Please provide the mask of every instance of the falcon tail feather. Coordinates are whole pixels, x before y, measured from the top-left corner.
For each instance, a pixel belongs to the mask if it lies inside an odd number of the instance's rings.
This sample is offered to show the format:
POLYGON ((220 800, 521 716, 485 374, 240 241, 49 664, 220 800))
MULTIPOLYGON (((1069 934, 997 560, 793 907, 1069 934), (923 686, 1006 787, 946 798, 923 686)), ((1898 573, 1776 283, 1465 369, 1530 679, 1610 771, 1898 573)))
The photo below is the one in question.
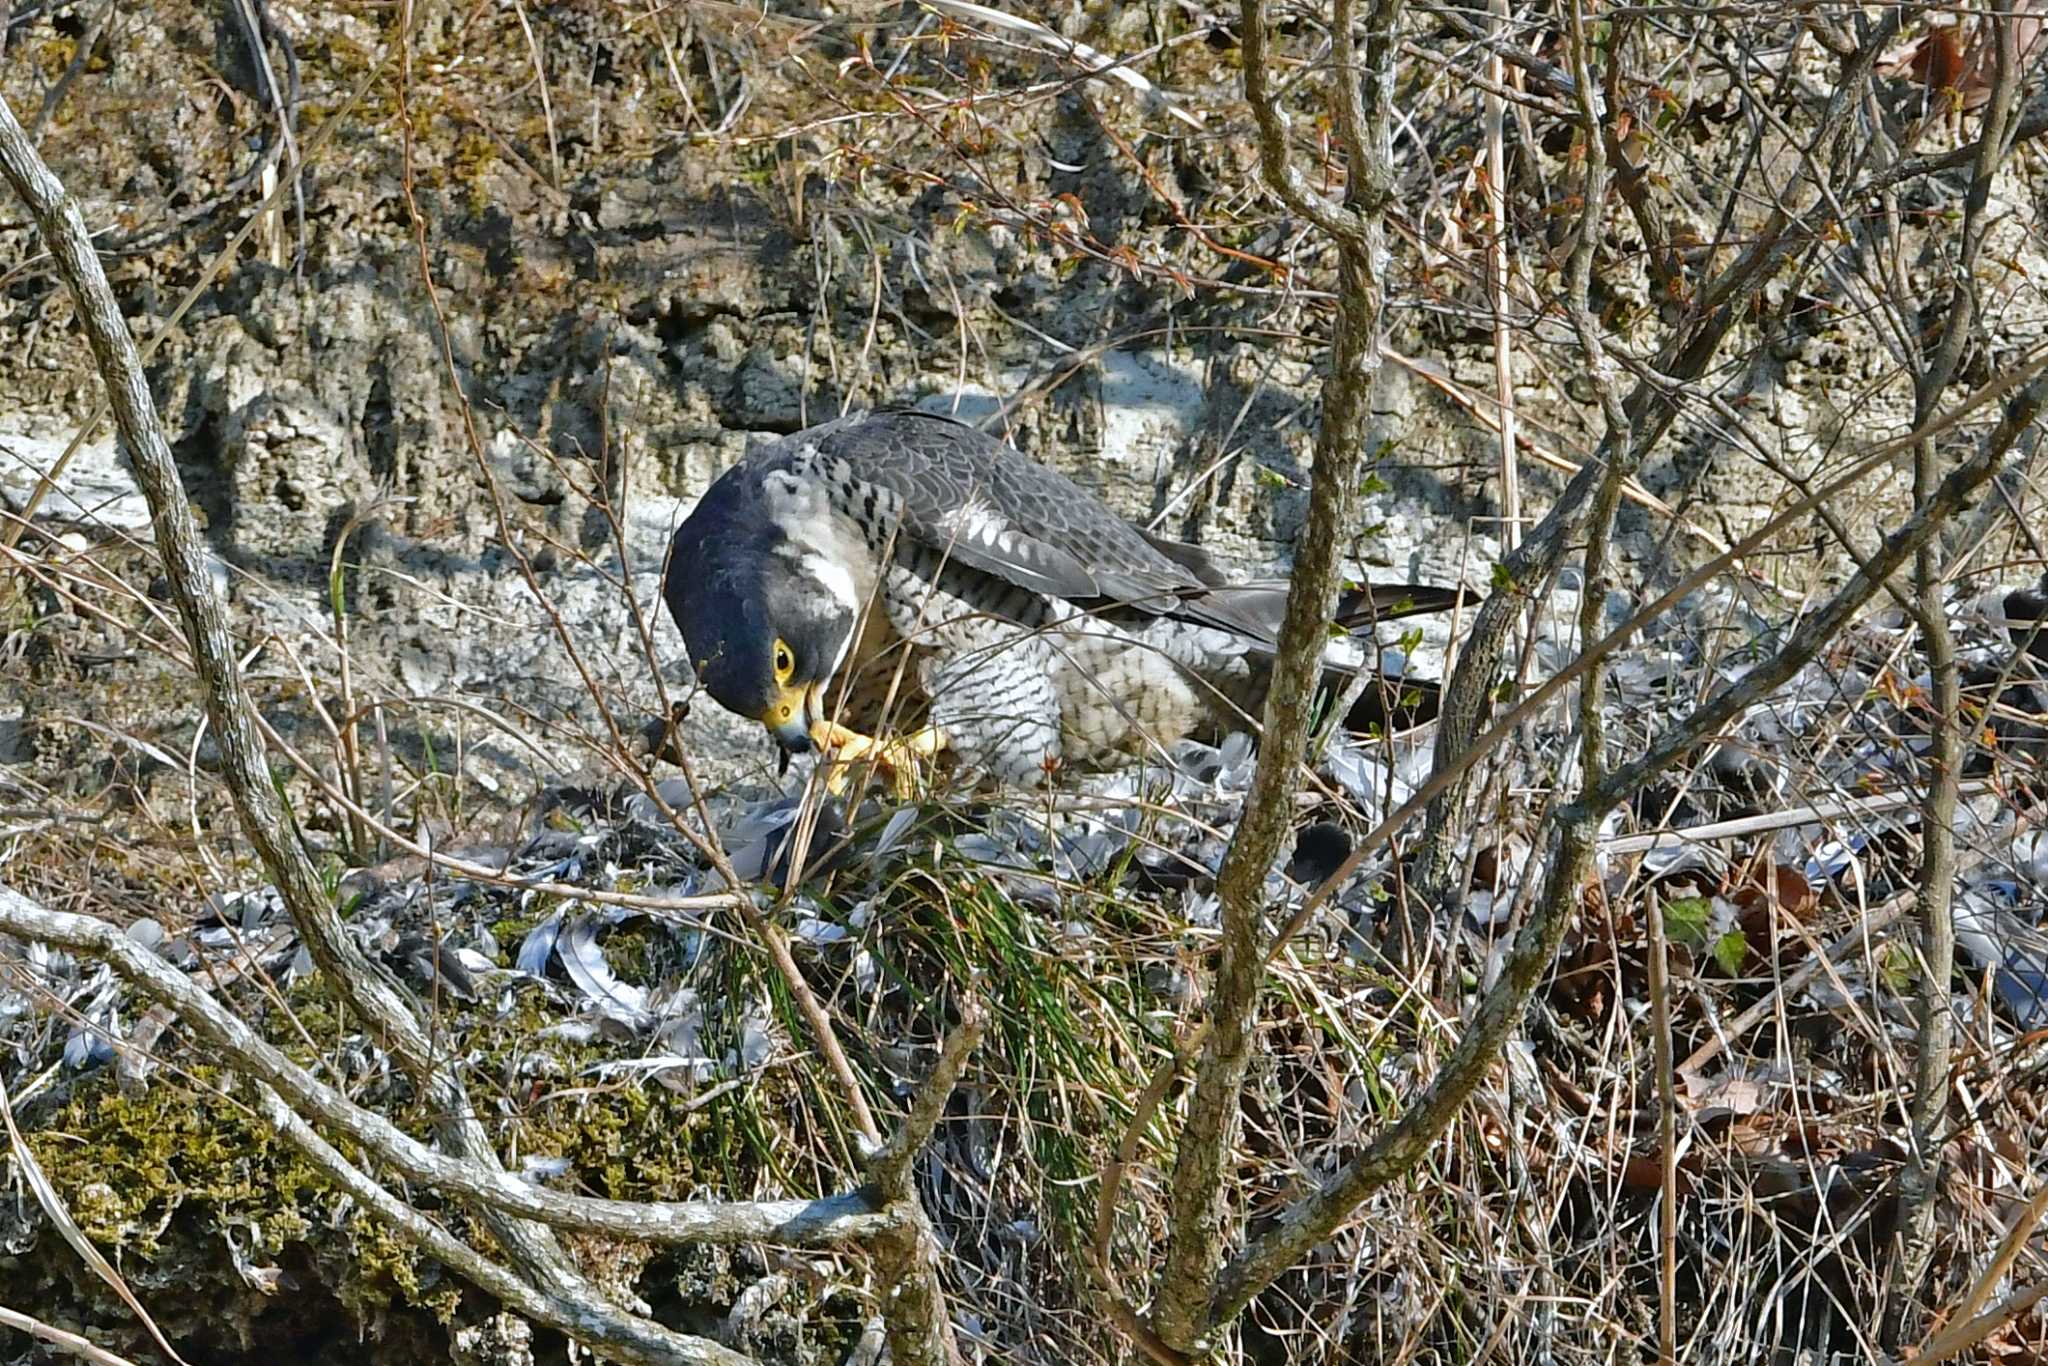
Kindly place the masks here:
POLYGON ((1340 595, 1335 617, 1335 623, 1349 630, 1369 629, 1376 622, 1450 610, 1462 601, 1477 606, 1478 596, 1465 589, 1424 585, 1370 584, 1362 587, 1348 588, 1340 595))
MULTIPOLYGON (((1284 619, 1288 585, 1284 580, 1217 587, 1184 596, 1175 614, 1253 636, 1270 645, 1275 642, 1284 619)), ((1346 632, 1369 634, 1375 624, 1406 617, 1449 610, 1461 600, 1475 604, 1479 598, 1468 590, 1422 585, 1374 584, 1346 589, 1339 599, 1332 623, 1346 632)))
MULTIPOLYGON (((1397 734, 1434 720, 1440 714, 1442 685, 1432 680, 1408 677, 1392 678, 1381 675, 1370 680, 1345 715, 1342 729, 1355 736, 1397 734)), ((1332 670, 1326 677, 1324 685, 1331 697, 1340 694, 1350 677, 1332 670)))

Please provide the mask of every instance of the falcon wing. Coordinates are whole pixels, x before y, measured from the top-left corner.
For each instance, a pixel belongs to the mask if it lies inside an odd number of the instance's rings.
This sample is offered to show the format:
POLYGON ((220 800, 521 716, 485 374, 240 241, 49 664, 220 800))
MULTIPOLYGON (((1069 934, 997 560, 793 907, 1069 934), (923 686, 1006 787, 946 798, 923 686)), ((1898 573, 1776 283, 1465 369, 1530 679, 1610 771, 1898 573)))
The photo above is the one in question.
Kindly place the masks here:
POLYGON ((1070 478, 953 419, 914 411, 883 411, 838 424, 817 443, 822 454, 846 460, 862 479, 889 490, 902 500, 902 532, 964 564, 1031 591, 1084 604, 1115 603, 1160 613, 1176 609, 1182 597, 1206 587, 1195 571, 1165 553, 1070 478))
MULTIPOLYGON (((1205 549, 1137 529, 1065 475, 954 419, 914 410, 887 410, 843 419, 818 434, 820 453, 847 461, 860 478, 893 492, 903 501, 901 531, 951 559, 1031 591, 1091 607, 1122 605, 1241 633, 1269 646, 1276 640, 1284 615, 1287 581, 1233 584, 1205 549)), ((1415 585, 1373 585, 1345 591, 1336 621, 1353 630, 1378 620, 1446 609, 1458 600, 1458 590, 1415 585)))

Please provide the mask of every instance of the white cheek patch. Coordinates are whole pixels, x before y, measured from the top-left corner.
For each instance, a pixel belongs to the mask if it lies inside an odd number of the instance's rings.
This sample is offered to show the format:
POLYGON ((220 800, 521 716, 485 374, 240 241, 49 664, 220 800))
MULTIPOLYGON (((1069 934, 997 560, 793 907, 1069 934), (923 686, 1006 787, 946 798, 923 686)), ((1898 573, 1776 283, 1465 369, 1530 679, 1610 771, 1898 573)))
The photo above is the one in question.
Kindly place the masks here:
POLYGON ((842 639, 840 646, 828 669, 820 676, 821 682, 836 678, 854 642, 856 632, 850 627, 842 639))
POLYGON ((820 682, 836 677, 852 645, 856 634, 855 626, 863 601, 853 576, 844 566, 815 553, 805 553, 800 562, 800 569, 817 582, 841 609, 848 623, 837 652, 827 668, 815 675, 820 682))
POLYGON ((815 553, 807 553, 802 557, 801 566, 804 572, 815 578, 841 607, 850 613, 858 611, 861 604, 854 578, 844 566, 815 553))

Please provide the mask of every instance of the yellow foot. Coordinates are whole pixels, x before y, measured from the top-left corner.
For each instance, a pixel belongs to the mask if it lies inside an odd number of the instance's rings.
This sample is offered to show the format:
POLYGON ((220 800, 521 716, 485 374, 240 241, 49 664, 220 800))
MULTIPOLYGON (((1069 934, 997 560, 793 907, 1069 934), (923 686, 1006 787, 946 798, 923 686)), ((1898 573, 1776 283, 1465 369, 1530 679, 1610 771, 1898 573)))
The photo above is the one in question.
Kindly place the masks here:
POLYGON ((830 755, 834 763, 827 779, 827 790, 834 795, 841 795, 848 783, 853 765, 866 761, 888 772, 893 792, 899 800, 908 799, 917 788, 922 762, 932 759, 947 745, 943 732, 928 726, 906 737, 884 740, 870 737, 828 721, 813 727, 812 738, 822 751, 830 755))

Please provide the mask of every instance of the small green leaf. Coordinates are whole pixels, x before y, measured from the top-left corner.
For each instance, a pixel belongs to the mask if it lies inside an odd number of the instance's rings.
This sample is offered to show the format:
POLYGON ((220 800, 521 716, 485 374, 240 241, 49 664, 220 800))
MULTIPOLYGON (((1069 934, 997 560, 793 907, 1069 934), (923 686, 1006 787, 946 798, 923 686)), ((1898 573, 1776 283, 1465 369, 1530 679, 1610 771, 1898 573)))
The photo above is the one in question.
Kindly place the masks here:
POLYGON ((1879 965, 1880 971, 1886 982, 1894 991, 1903 994, 1912 988, 1917 981, 1918 971, 1914 953, 1908 946, 1895 940, 1886 946, 1879 965))
POLYGON ((1666 903, 1662 911, 1667 935, 1673 942, 1696 948, 1705 946, 1712 909, 1711 900, 1703 897, 1678 898, 1666 903))
POLYGON ((1500 590, 1511 590, 1514 586, 1514 581, 1505 563, 1496 563, 1493 567, 1491 575, 1491 583, 1494 588, 1500 590))
POLYGON ((1725 973, 1732 977, 1738 975, 1747 955, 1748 949, 1746 936, 1739 927, 1728 931, 1718 938, 1713 947, 1713 957, 1725 973))

